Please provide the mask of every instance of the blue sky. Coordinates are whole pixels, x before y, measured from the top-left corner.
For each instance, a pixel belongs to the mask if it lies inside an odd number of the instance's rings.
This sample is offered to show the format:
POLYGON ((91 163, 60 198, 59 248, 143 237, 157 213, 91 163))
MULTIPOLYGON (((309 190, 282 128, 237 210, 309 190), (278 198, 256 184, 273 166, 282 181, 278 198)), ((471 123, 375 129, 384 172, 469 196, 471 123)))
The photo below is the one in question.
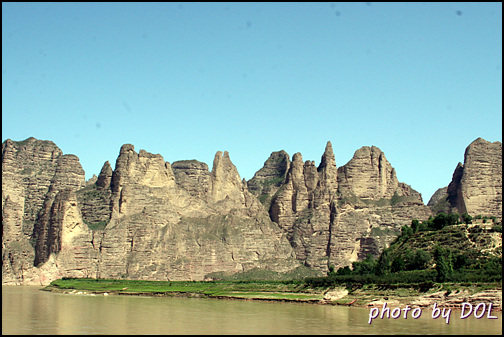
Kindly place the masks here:
POLYGON ((422 194, 425 204, 437 188, 447 186, 458 162, 463 162, 465 148, 479 136, 491 142, 502 141, 502 3, 451 3, 2 3, 2 139, 23 140, 29 137, 53 141, 64 151, 78 156, 88 179, 94 174, 98 175, 105 161, 115 164, 121 145, 131 142, 136 149, 161 154, 167 162, 193 158, 207 163, 210 170, 216 151, 228 151, 242 178, 250 179, 273 151, 301 152, 304 160, 313 160, 318 166, 327 141, 332 141, 337 167, 345 165, 360 146, 378 146, 396 170, 399 181, 407 183, 422 194))

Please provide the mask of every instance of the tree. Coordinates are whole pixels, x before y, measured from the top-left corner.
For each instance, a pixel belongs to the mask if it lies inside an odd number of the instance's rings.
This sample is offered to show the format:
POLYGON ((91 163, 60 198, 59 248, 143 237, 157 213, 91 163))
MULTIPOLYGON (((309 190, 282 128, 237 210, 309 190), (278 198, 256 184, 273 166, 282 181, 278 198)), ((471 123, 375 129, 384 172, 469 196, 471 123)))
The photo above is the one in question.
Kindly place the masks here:
POLYGON ((447 221, 446 225, 455 225, 459 223, 460 215, 457 213, 451 213, 447 215, 447 221))
POLYGON ((448 222, 448 217, 446 213, 440 212, 442 213, 437 214, 435 218, 433 219, 432 224, 434 230, 439 230, 446 226, 448 222))
POLYGON ((420 224, 419 220, 415 219, 413 221, 412 219, 411 227, 413 231, 413 233, 417 233, 419 229, 420 225, 420 224))
POLYGON ((462 214, 462 221, 466 224, 471 224, 472 222, 472 218, 473 220, 472 216, 471 216, 466 212, 462 214))
POLYGON ((425 251, 421 249, 416 249, 411 255, 411 256, 408 260, 406 267, 407 270, 412 270, 425 269, 428 267, 429 263, 431 260, 431 255, 425 251))
POLYGON ((376 264, 375 270, 375 274, 379 276, 381 276, 385 275, 391 271, 392 260, 390 250, 386 249, 384 249, 378 260, 376 264))
POLYGON ((396 272, 405 270, 405 263, 403 259, 400 256, 396 256, 393 260, 391 266, 391 270, 392 272, 396 272))
POLYGON ((352 264, 353 272, 358 275, 362 275, 369 274, 373 273, 375 268, 376 262, 373 258, 371 254, 368 254, 365 260, 364 260, 360 262, 353 262, 352 264))
POLYGON ((452 253, 449 248, 444 248, 438 245, 434 249, 434 260, 435 258, 437 276, 436 278, 438 282, 445 282, 450 279, 453 273, 453 268, 452 253))
POLYGON ((409 226, 406 225, 401 227, 401 236, 403 237, 407 237, 413 234, 413 229, 409 226))
POLYGON ((428 221, 424 221, 419 225, 418 229, 419 233, 421 231, 428 231, 429 229, 429 223, 428 221))
POLYGON ((340 268, 338 269, 336 273, 336 275, 349 275, 353 272, 352 271, 349 266, 344 266, 346 267, 340 268))

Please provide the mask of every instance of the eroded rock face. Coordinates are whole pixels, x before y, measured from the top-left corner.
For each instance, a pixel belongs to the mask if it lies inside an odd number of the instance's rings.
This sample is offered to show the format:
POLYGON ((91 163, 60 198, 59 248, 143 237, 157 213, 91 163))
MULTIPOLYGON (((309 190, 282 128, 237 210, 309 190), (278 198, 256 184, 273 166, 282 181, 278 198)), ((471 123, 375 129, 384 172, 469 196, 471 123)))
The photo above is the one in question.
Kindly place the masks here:
POLYGON ((110 221, 104 230, 96 231, 94 241, 101 251, 100 277, 125 277, 137 279, 172 280, 203 280, 207 274, 218 272, 234 273, 258 267, 280 271, 287 271, 299 265, 285 236, 277 226, 273 224, 257 200, 245 188, 227 152, 217 152, 211 173, 206 164, 195 161, 180 161, 172 165, 163 162, 161 157, 143 153, 144 158, 150 158, 153 162, 145 161, 143 166, 138 165, 137 160, 143 152, 137 155, 132 147, 123 146, 114 173, 114 177, 112 186, 113 200, 118 200, 110 221), (145 167, 158 167, 149 175, 174 177, 174 185, 169 178, 168 183, 153 185, 138 172, 138 166, 142 172, 146 172, 145 167), (131 180, 131 176, 140 178, 131 180))
POLYGON ((432 195, 427 204, 429 206, 433 206, 443 199, 445 199, 447 195, 448 187, 442 187, 444 188, 440 188, 432 195))
POLYGON ((342 194, 349 195, 353 195, 361 199, 371 199, 375 200, 382 199, 389 199, 395 196, 411 196, 417 199, 418 204, 423 204, 420 194, 407 185, 398 182, 395 170, 390 164, 381 150, 375 146, 369 147, 365 146, 356 151, 352 159, 345 165, 338 170, 339 175, 338 178, 339 190, 342 194))
POLYGON ((59 191, 66 190, 74 191, 85 186, 84 172, 76 156, 72 155, 63 155, 62 151, 52 142, 39 140, 32 137, 20 142, 16 142, 9 139, 2 144, 2 207, 3 221, 2 252, 2 273, 3 283, 12 284, 34 283, 39 285, 41 278, 40 271, 33 266, 43 263, 49 258, 50 250, 56 247, 52 242, 54 234, 50 221, 50 210, 59 191))
POLYGON ((227 151, 222 152, 218 151, 215 156, 213 163, 213 166, 211 174, 211 193, 212 201, 215 202, 226 199, 233 200, 243 205, 245 202, 243 194, 244 188, 245 188, 236 168, 230 159, 229 154, 227 151))
POLYGON ((489 142, 479 137, 469 145, 466 149, 464 157, 464 164, 459 163, 453 175, 452 181, 448 187, 448 199, 451 205, 460 213, 466 212, 473 216, 477 215, 490 216, 495 216, 499 219, 502 219, 502 144, 499 142, 489 142))
MULTIPOLYGON (((423 220, 434 214, 433 209, 423 204, 420 194, 407 185, 397 181, 395 171, 378 147, 362 147, 346 165, 337 168, 331 142, 327 144, 318 167, 310 160, 304 161, 300 153, 294 154, 291 162, 286 151, 273 152, 251 181, 242 181, 227 151, 217 152, 210 172, 207 165, 196 160, 179 161, 170 164, 160 155, 141 150, 138 154, 130 143, 122 146, 114 169, 106 161, 98 177, 85 183, 83 171, 76 156, 63 154, 54 143, 30 138, 22 142, 4 141, 2 148, 2 209, 3 221, 2 252, 3 284, 47 284, 54 279, 62 277, 90 277, 162 280, 201 280, 214 273, 232 273, 258 268, 286 272, 303 264, 324 274, 332 264, 337 268, 365 258, 367 254, 377 255, 413 219, 423 220)), ((468 147, 464 165, 459 165, 444 198, 460 209, 492 215, 502 214, 502 163, 500 145, 478 140, 468 147)))
POLYGON ((232 273, 257 268, 286 272, 300 266, 284 233, 271 220, 259 201, 247 190, 227 152, 216 154, 212 171, 208 171, 207 165, 196 161, 177 162, 174 169, 163 157, 141 150, 138 154, 131 144, 122 145, 114 171, 106 161, 95 183, 86 183, 76 156, 62 154, 54 144, 30 139, 20 144, 9 141, 4 143, 3 173, 8 179, 4 179, 3 200, 3 278, 4 284, 46 284, 58 277, 97 277, 163 280, 202 280, 209 274, 217 272, 232 273), (27 207, 36 214, 34 225, 22 227, 31 214, 25 207, 26 192, 32 182, 28 179, 23 185, 23 174, 32 172, 25 167, 40 167, 49 168, 36 178, 45 180, 42 186, 48 186, 35 205, 27 207), (38 156, 21 152, 37 150, 44 153, 38 156), (26 157, 33 161, 20 164, 18 160, 26 157))
POLYGON ((420 194, 407 185, 397 181, 395 171, 386 159, 384 154, 377 147, 364 147, 356 151, 352 161, 337 169, 331 143, 328 141, 318 169, 312 161, 303 162, 301 154, 296 153, 290 166, 285 184, 281 186, 273 198, 269 211, 272 219, 286 232, 299 260, 309 267, 326 272, 329 265, 340 267, 365 258, 368 253, 375 256, 395 238, 403 225, 409 225, 413 218, 426 219, 432 214, 431 210, 423 204, 420 194))
POLYGON ((174 173, 176 182, 179 187, 188 192, 191 196, 205 200, 208 200, 210 195, 211 181, 211 176, 207 164, 194 160, 184 160, 175 162, 172 165, 172 169, 174 173))
POLYGON ((255 173, 254 177, 247 182, 247 189, 253 194, 268 208, 271 202, 272 197, 285 182, 287 174, 291 163, 289 155, 284 150, 280 151, 272 152, 269 158, 265 162, 263 167, 255 173))

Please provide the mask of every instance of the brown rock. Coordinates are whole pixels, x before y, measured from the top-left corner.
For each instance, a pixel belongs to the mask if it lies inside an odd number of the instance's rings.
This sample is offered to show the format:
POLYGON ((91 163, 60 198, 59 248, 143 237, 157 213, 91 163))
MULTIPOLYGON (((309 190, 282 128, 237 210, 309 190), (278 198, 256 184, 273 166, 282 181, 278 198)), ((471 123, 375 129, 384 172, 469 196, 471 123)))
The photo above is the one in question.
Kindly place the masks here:
POLYGON ((460 214, 466 212, 473 216, 477 215, 492 216, 502 219, 502 144, 498 142, 491 143, 479 137, 466 148, 464 159, 464 165, 459 163, 453 175, 452 181, 448 187, 449 200, 452 206, 456 208, 460 214))
POLYGON ((339 189, 342 194, 353 195, 361 199, 391 199, 394 195, 399 196, 410 196, 416 199, 416 203, 423 204, 420 194, 407 185, 397 181, 395 170, 387 160, 384 153, 378 148, 374 146, 370 147, 365 146, 355 152, 354 156, 345 166, 338 168, 338 179, 339 189))
POLYGON ((228 151, 224 151, 224 155, 220 150, 216 154, 213 162, 213 166, 211 174, 211 196, 214 203, 227 198, 243 205, 245 204, 245 199, 243 195, 244 187, 241 179, 236 168, 230 159, 228 151))
POLYGON ((40 276, 34 267, 34 263, 39 263, 48 258, 47 253, 50 246, 46 246, 48 239, 53 237, 53 232, 49 233, 49 215, 54 199, 59 191, 68 189, 74 191, 85 186, 84 172, 76 156, 72 155, 63 155, 61 150, 52 142, 39 140, 32 137, 18 143, 7 139, 2 146, 2 212, 4 217, 3 224, 3 271, 2 276, 5 283, 20 284, 29 282, 40 283, 40 276), (34 246, 41 250, 37 256, 34 246))
POLYGON ((96 185, 100 188, 108 189, 109 188, 112 180, 113 171, 110 165, 109 161, 106 161, 103 166, 99 175, 96 181, 96 185))
POLYGON ((209 199, 211 176, 207 164, 194 160, 185 160, 172 163, 172 169, 174 173, 176 182, 179 187, 187 191, 191 196, 205 200, 209 199))
POLYGON ((269 158, 265 162, 263 167, 255 173, 254 177, 247 182, 247 187, 250 192, 257 197, 266 208, 269 209, 271 203, 271 199, 282 185, 285 183, 287 173, 290 167, 290 157, 284 150, 280 151, 272 152, 269 158))

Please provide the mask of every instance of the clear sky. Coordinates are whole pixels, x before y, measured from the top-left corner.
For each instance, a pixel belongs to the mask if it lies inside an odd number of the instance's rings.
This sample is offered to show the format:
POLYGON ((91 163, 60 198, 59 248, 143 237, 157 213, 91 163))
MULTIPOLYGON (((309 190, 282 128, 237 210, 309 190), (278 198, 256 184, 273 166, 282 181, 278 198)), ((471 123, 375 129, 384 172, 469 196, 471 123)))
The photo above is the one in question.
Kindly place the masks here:
POLYGON ((2 3, 2 139, 23 140, 31 136, 55 142, 64 153, 78 156, 88 179, 99 172, 107 159, 114 168, 121 145, 129 143, 140 149, 161 154, 167 162, 192 158, 207 163, 210 171, 216 151, 228 151, 242 178, 250 179, 273 151, 285 150, 291 157, 298 152, 318 166, 327 141, 332 141, 337 167, 345 165, 361 146, 378 146, 396 171, 398 179, 421 192, 425 204, 437 189, 448 185, 458 162, 463 162, 465 148, 479 136, 491 142, 502 141, 502 3, 365 3, 2 3))

